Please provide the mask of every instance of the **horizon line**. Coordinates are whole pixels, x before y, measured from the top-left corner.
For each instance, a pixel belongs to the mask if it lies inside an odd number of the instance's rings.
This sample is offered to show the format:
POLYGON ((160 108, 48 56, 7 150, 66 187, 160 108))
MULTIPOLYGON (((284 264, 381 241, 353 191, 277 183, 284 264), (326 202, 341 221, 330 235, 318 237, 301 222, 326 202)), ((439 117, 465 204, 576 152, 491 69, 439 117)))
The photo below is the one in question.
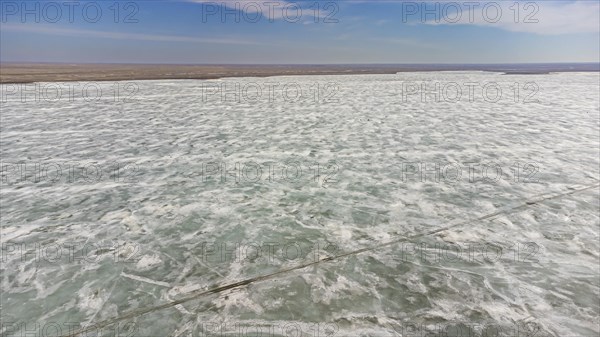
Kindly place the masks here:
POLYGON ((600 66, 600 62, 591 61, 589 62, 513 62, 475 63, 388 63, 303 63, 168 63, 142 62, 138 63, 128 62, 62 62, 40 61, 0 61, 0 65, 5 64, 50 64, 73 65, 160 65, 171 65, 175 66, 179 65, 196 66, 267 66, 271 65, 278 66, 333 66, 337 65, 342 66, 351 66, 378 65, 382 66, 423 65, 505 65, 531 65, 584 64, 592 64, 600 66))

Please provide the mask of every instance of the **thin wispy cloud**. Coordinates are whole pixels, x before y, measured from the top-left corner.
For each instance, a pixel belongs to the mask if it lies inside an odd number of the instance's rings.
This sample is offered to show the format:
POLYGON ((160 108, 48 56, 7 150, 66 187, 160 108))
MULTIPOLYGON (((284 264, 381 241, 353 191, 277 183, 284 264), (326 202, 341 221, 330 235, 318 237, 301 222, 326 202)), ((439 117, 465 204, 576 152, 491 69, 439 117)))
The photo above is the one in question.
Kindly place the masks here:
MULTIPOLYGON (((481 2, 476 8, 462 7, 460 18, 456 12, 451 12, 437 21, 430 15, 424 23, 431 25, 472 25, 486 27, 493 27, 509 31, 529 33, 544 35, 555 35, 585 33, 600 33, 600 3, 596 1, 578 1, 574 2, 554 1, 520 2, 518 12, 515 6, 515 2, 500 2, 481 2), (494 4, 488 7, 486 16, 483 9, 487 3, 494 4), (500 7, 499 11, 494 7, 500 7)), ((449 6, 450 1, 440 1, 442 7, 446 2, 449 6)), ((464 3, 456 2, 460 5, 464 3)))
POLYGON ((188 43, 211 44, 242 45, 264 45, 265 43, 246 39, 221 37, 217 38, 211 38, 171 35, 134 33, 113 32, 92 30, 57 27, 52 25, 38 25, 16 24, 2 24, 2 31, 8 31, 60 36, 81 37, 109 39, 122 40, 150 41, 155 42, 171 42, 188 43))

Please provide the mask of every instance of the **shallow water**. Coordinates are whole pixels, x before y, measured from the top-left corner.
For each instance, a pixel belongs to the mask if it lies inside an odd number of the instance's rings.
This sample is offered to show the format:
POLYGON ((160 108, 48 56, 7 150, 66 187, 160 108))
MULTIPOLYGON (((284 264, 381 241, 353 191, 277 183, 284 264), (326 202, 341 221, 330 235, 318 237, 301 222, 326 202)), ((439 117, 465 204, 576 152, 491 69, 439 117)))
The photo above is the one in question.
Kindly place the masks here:
POLYGON ((57 329, 62 333, 181 299, 197 292, 422 233, 503 210, 508 211, 488 219, 462 224, 444 231, 278 275, 277 277, 129 317, 100 331, 105 336, 127 335, 142 336, 201 336, 221 333, 233 336, 320 336, 402 336, 490 334, 493 329, 501 329, 500 335, 598 336, 599 258, 599 210, 598 187, 515 209, 525 201, 598 184, 600 133, 599 75, 595 72, 521 76, 479 72, 434 72, 391 75, 319 76, 101 83, 103 96, 97 101, 78 98, 35 102, 12 95, 2 104, 1 127, 2 163, 2 333, 9 336, 16 323, 38 331, 57 329), (481 94, 482 85, 496 83, 503 89, 498 103, 481 94), (449 90, 435 99, 435 81, 449 90), (456 99, 451 82, 463 87, 463 95, 456 99), (429 94, 421 98, 421 83, 429 94), (224 97, 215 88, 227 88, 224 97), (303 91, 296 101, 295 90, 303 91))

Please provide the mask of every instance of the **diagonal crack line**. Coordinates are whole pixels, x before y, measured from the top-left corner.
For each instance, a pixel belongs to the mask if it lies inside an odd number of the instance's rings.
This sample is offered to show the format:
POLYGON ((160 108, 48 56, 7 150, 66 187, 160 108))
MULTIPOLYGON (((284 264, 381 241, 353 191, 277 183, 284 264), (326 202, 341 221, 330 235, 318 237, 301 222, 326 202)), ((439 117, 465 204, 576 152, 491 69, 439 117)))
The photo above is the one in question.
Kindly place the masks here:
POLYGON ((186 297, 160 305, 130 312, 121 316, 96 323, 89 327, 81 329, 71 334, 63 337, 73 337, 87 332, 93 329, 99 329, 127 319, 144 315, 148 313, 172 307, 207 295, 214 294, 244 286, 254 283, 274 278, 279 275, 302 269, 322 263, 341 259, 349 256, 371 251, 409 240, 438 233, 467 224, 491 218, 502 214, 506 214, 552 199, 557 199, 580 192, 600 187, 600 184, 595 184, 559 194, 552 195, 535 199, 526 200, 523 204, 508 208, 473 219, 457 223, 433 230, 398 239, 377 245, 363 248, 342 254, 321 259, 313 262, 300 265, 272 273, 228 284, 207 290, 194 293, 186 297))

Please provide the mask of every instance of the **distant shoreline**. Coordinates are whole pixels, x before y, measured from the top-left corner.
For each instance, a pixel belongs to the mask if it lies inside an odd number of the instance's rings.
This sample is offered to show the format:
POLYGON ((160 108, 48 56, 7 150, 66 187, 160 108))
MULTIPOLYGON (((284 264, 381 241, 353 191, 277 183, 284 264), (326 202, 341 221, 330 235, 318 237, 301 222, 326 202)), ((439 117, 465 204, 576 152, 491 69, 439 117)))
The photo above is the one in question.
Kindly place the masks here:
POLYGON ((370 74, 394 74, 404 72, 462 71, 482 71, 518 75, 546 74, 562 72, 600 72, 600 64, 594 63, 557 63, 523 64, 409 64, 351 65, 164 65, 142 64, 62 64, 40 63, 2 63, 0 67, 0 83, 6 84, 42 82, 101 81, 166 80, 176 80, 191 79, 204 80, 234 77, 260 77, 283 76, 312 75, 347 75, 370 74))

